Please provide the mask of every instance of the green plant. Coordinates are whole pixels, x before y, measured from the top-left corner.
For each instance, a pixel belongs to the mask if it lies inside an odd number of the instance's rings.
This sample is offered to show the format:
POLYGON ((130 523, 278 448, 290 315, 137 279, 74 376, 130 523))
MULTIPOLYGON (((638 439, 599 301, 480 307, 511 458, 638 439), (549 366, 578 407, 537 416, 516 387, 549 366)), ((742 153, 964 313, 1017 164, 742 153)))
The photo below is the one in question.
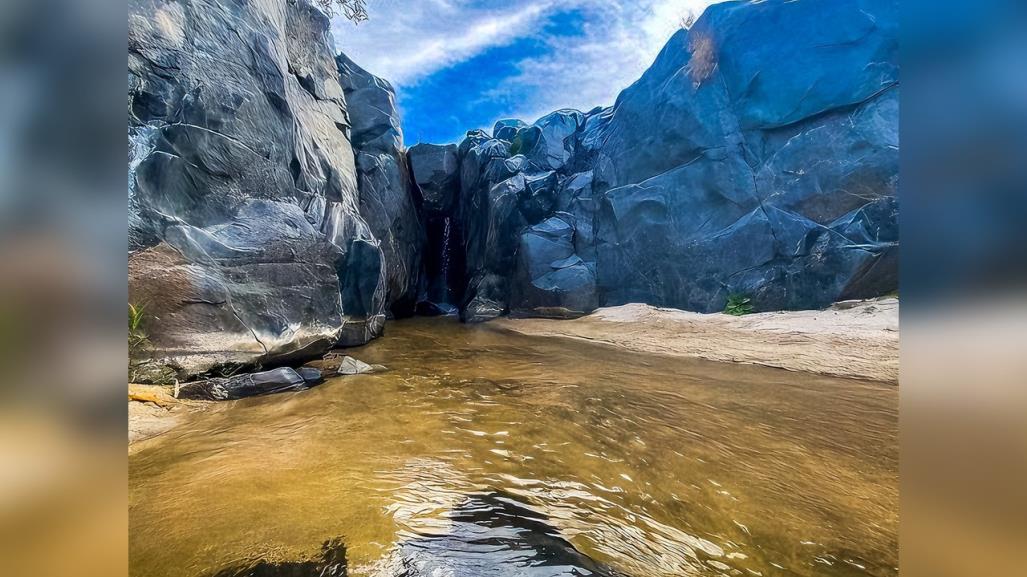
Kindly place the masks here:
POLYGON ((517 135, 511 144, 509 154, 510 152, 510 156, 515 156, 521 153, 521 149, 523 148, 523 140, 520 135, 517 135))
POLYGON ((728 296, 726 305, 724 311, 724 313, 735 316, 740 316, 752 313, 754 310, 752 303, 751 298, 740 294, 733 294, 728 296))
POLYGON ((169 385, 177 383, 177 373, 175 369, 159 359, 156 351, 145 328, 147 322, 151 317, 145 313, 146 306, 128 303, 128 376, 129 382, 147 383, 162 385, 169 385))
POLYGON ((148 336, 143 328, 143 324, 145 317, 145 306, 128 303, 128 340, 130 356, 132 352, 137 350, 148 342, 148 336))

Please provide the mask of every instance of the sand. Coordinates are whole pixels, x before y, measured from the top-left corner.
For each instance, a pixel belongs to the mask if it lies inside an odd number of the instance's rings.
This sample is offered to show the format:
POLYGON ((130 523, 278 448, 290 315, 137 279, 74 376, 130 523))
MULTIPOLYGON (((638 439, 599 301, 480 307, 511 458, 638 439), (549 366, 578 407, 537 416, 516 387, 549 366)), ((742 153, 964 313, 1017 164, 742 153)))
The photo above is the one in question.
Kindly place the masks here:
POLYGON ((128 441, 131 453, 132 446, 138 442, 157 436, 175 427, 184 415, 197 410, 202 410, 209 406, 209 402, 176 399, 173 395, 173 387, 146 385, 131 383, 128 387, 128 441))
POLYGON ((899 306, 897 298, 882 298, 865 301, 844 301, 824 310, 784 311, 735 316, 720 313, 702 314, 635 304, 600 309, 589 315, 572 320, 528 319, 496 319, 492 324, 524 335, 576 338, 638 352, 700 358, 716 361, 746 363, 821 374, 897 383, 899 367, 899 306))

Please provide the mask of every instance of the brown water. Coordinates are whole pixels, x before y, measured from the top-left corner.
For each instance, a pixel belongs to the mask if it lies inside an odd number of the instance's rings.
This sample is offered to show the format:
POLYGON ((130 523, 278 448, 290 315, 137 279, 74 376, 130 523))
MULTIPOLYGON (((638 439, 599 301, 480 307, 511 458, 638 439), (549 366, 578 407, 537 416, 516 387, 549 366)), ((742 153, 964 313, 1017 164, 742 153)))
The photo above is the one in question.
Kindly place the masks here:
POLYGON ((386 337, 350 353, 367 362, 387 365, 388 372, 334 379, 311 390, 220 404, 161 437, 140 444, 130 457, 130 568, 132 576, 200 577, 247 560, 295 561, 319 556, 322 542, 337 538, 346 544, 350 575, 395 575, 399 566, 434 569, 437 576, 587 575, 573 556, 542 563, 529 549, 568 543, 610 571, 637 577, 672 575, 896 575, 898 510, 897 389, 891 385, 815 376, 765 368, 635 354, 574 341, 518 336, 485 326, 464 326, 451 319, 418 319, 390 324, 386 337))

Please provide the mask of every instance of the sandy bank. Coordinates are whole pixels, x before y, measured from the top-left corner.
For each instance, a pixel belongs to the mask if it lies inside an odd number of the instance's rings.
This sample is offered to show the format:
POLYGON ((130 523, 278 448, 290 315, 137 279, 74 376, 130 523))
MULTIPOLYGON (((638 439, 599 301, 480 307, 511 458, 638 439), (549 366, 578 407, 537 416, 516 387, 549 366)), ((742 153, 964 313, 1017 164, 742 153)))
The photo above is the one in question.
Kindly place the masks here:
POLYGON ((202 410, 211 404, 207 402, 175 399, 171 387, 151 385, 129 384, 128 393, 128 440, 130 448, 136 443, 159 435, 175 427, 184 415, 197 410, 202 410))
POLYGON ((600 309, 590 315, 574 320, 527 319, 498 319, 492 322, 495 326, 527 335, 577 338, 640 352, 694 357, 718 361, 748 363, 808 372, 897 383, 899 362, 899 306, 896 297, 865 301, 845 301, 825 310, 789 311, 753 314, 739 317, 722 314, 702 314, 635 304, 600 309))

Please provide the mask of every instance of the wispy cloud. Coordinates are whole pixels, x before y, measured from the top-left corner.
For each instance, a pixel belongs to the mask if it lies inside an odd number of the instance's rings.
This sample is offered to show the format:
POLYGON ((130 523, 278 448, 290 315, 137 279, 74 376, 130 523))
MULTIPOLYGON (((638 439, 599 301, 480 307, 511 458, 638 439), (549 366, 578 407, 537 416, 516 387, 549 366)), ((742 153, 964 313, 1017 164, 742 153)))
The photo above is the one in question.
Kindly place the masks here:
POLYGON ((540 0, 511 6, 506 2, 459 0, 430 0, 411 2, 380 0, 370 2, 371 20, 357 26, 338 18, 332 25, 337 47, 366 68, 400 86, 414 83, 438 71, 471 58, 492 47, 500 46, 527 35, 542 22, 544 15, 558 4, 558 0, 540 0))
POLYGON ((550 40, 551 50, 542 55, 521 60, 517 65, 519 73, 504 79, 495 86, 490 96, 499 97, 508 92, 529 90, 536 96, 511 114, 532 120, 556 108, 566 107, 587 110, 595 106, 612 104, 618 93, 637 79, 652 62, 665 43, 691 15, 697 16, 714 0, 613 0, 598 2, 585 0, 576 4, 588 14, 583 34, 577 37, 555 37, 550 40))
MULTIPOLYGON (((668 39, 690 15, 697 16, 714 0, 532 0, 514 3, 495 0, 371 0, 371 21, 355 27, 347 22, 336 22, 334 28, 337 45, 368 70, 391 81, 397 88, 402 105, 412 111, 434 92, 442 98, 463 100, 452 104, 453 113, 441 116, 471 123, 459 130, 488 126, 499 117, 517 117, 530 121, 552 110, 568 107, 587 110, 595 106, 612 104, 618 93, 641 75, 668 39), (468 86, 447 72, 473 64, 475 74, 486 75, 468 86), (577 14, 579 23, 570 30, 561 29, 559 19, 569 13, 577 14), (480 61, 494 56, 504 59, 483 67, 480 61), (475 118, 468 118, 467 109, 477 109, 475 118), (454 84, 440 89, 439 80, 454 84), (531 50, 515 50, 524 44, 531 50)), ((438 115, 444 103, 431 103, 438 115)))

